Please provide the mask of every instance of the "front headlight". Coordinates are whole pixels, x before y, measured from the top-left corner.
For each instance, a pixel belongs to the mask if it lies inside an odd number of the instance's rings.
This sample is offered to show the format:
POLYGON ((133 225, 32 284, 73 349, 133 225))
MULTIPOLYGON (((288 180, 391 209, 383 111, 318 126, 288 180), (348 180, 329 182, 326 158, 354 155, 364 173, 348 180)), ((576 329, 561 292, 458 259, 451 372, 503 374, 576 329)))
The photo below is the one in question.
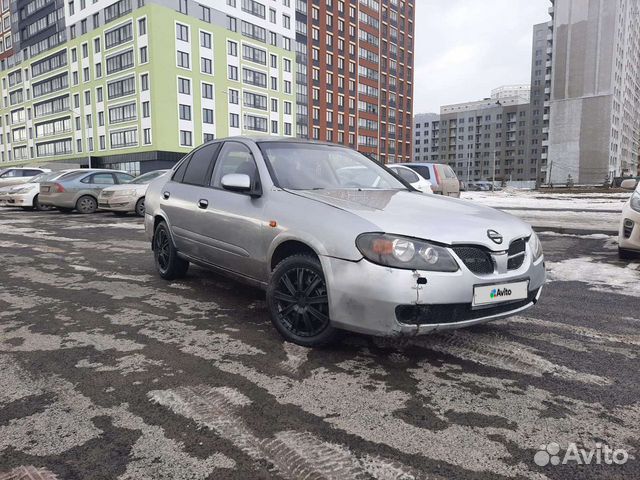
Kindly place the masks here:
POLYGON ((538 260, 543 254, 543 251, 541 243, 536 233, 534 231, 529 239, 529 244, 533 257, 534 261, 538 260))
POLYGON ((114 196, 122 197, 129 196, 133 196, 136 194, 136 190, 132 190, 134 189, 130 190, 126 190, 116 191, 114 194, 114 196))
POLYGON ((634 210, 638 212, 640 212, 640 192, 636 191, 632 196, 630 200, 630 207, 634 210))
POLYGON ((459 268, 456 262, 446 249, 442 247, 423 240, 381 233, 367 233, 359 235, 355 242, 358 249, 367 260, 377 264, 402 269, 447 272, 455 272, 459 268))

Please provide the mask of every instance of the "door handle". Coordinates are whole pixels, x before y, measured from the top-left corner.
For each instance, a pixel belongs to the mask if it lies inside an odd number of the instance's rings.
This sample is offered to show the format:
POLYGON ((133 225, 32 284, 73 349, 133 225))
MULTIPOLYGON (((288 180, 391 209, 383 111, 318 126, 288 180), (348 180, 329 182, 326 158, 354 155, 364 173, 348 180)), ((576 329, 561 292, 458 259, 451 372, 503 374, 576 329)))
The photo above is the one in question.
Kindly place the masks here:
POLYGON ((199 208, 204 209, 206 209, 208 206, 208 200, 204 199, 200 199, 198 202, 198 204, 199 208))
POLYGON ((166 191, 163 194, 163 198, 165 199, 169 199, 170 197, 170 192, 166 191))

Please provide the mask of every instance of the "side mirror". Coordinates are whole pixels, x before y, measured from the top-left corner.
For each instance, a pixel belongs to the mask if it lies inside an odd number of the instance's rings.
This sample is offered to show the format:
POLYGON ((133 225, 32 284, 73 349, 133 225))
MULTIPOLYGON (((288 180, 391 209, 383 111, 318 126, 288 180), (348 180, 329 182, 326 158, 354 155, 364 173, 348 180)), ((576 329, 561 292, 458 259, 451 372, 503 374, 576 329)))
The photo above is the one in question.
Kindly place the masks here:
POLYGON ((249 175, 243 174, 227 174, 222 177, 221 182, 222 187, 227 190, 238 192, 249 192, 251 189, 251 179, 249 175))
POLYGON ((634 190, 638 184, 637 180, 633 179, 626 179, 621 182, 621 188, 629 190, 634 190))

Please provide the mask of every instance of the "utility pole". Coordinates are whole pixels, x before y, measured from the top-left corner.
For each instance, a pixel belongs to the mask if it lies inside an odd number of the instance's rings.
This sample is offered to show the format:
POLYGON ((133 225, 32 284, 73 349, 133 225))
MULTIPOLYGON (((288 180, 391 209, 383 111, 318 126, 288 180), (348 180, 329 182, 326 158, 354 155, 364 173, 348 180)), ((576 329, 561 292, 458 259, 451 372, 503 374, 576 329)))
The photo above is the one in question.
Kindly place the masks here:
POLYGON ((495 147, 494 145, 493 154, 493 166, 492 185, 491 190, 493 191, 495 190, 496 172, 496 152, 495 147))

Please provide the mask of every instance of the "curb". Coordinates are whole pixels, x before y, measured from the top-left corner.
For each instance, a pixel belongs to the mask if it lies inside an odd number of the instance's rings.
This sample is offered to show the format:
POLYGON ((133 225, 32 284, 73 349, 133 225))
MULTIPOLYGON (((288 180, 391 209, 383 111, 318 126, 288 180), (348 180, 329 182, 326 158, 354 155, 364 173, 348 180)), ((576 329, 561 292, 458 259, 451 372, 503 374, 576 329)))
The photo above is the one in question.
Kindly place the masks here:
POLYGON ((590 229, 568 228, 564 227, 544 226, 540 226, 532 225, 532 228, 537 232, 552 232, 561 234, 572 235, 585 235, 600 234, 617 237, 619 233, 618 230, 598 230, 590 229))

